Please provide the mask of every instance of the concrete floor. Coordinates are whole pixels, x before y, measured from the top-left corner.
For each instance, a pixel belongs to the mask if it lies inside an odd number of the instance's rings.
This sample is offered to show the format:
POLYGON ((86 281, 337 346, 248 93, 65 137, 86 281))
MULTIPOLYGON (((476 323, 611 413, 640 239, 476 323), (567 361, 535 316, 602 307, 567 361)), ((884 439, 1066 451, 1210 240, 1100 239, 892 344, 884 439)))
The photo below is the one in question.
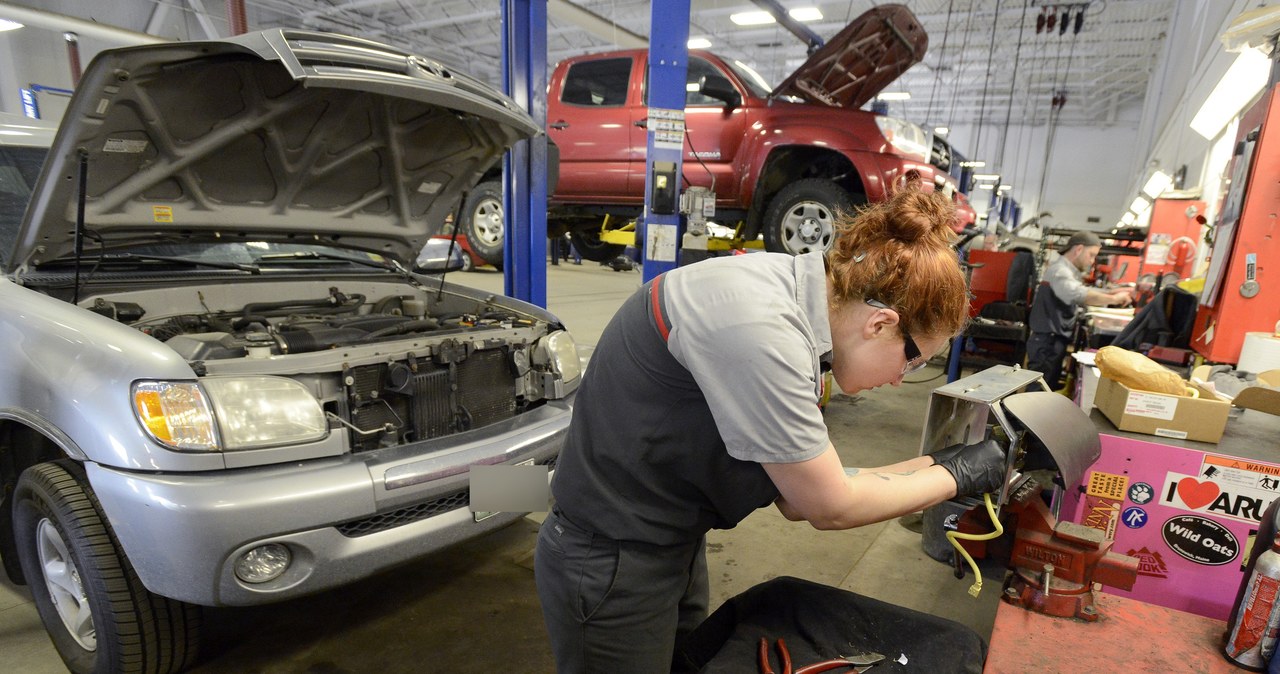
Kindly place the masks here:
MULTIPOLYGON (((540 516, 532 515, 507 528, 343 589, 280 604, 249 608, 206 610, 204 655, 195 672, 304 672, 312 674, 426 672, 447 671, 455 673, 502 671, 549 672, 554 670, 535 590, 531 560, 540 516)), ((771 507, 756 512, 731 531, 713 531, 707 538, 713 609, 729 597, 771 578, 788 575, 823 583, 966 624, 988 639, 998 603, 999 581, 988 581, 980 598, 971 598, 966 591, 972 579, 956 580, 949 567, 924 555, 911 517, 843 532, 819 532, 805 524, 788 522, 771 507)), ((826 413, 830 434, 846 465, 877 467, 917 455, 929 391, 944 382, 939 367, 932 366, 911 378, 926 381, 854 396, 834 395, 826 413)), ((616 272, 593 263, 548 267, 549 308, 563 320, 585 352, 595 343, 613 311, 641 282, 640 272, 616 272)), ((0 670, 33 674, 65 671, 42 627, 26 587, 15 587, 0 575, 0 670)), ((457 274, 452 280, 501 293, 503 276, 489 269, 457 274)))

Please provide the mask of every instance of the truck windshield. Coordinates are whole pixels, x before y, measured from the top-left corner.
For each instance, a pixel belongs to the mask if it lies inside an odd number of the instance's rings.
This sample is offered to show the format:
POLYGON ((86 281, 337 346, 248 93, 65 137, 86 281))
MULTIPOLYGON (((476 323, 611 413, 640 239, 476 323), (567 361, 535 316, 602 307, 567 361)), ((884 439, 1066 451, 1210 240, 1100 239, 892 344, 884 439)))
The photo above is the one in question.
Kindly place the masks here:
POLYGON ((738 77, 750 90, 753 96, 766 99, 774 87, 770 84, 757 72, 749 66, 737 60, 726 60, 725 62, 734 72, 738 77))

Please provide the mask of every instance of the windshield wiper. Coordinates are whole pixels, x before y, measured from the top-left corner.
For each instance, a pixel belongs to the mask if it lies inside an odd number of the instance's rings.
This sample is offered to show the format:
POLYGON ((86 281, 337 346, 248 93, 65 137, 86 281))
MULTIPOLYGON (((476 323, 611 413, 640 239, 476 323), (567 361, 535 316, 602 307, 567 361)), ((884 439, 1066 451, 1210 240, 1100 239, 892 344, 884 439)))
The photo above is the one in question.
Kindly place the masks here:
POLYGON ((153 261, 171 263, 194 267, 204 267, 244 271, 256 274, 262 273, 257 265, 246 263, 203 260, 182 257, 128 253, 104 253, 102 254, 88 254, 80 256, 86 260, 96 260, 100 263, 133 262, 153 261))
POLYGON ((369 259, 360 259, 337 254, 312 251, 294 251, 296 252, 267 254, 256 257, 258 262, 269 262, 300 260, 328 260, 345 262, 403 274, 408 274, 400 265, 392 261, 382 262, 369 259))

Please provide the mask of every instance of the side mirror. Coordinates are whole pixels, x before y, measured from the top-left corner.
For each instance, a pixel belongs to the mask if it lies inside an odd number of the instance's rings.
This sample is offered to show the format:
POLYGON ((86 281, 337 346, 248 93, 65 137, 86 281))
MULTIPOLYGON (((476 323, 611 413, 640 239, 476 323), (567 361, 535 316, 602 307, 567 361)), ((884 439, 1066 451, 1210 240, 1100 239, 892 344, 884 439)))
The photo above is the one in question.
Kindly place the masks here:
POLYGON ((739 105, 741 100, 737 91, 728 80, 722 77, 709 78, 704 76, 699 79, 699 92, 704 95, 724 102, 727 107, 735 107, 739 105))
POLYGON ((465 266, 464 252, 460 245, 445 238, 430 238, 423 247, 416 258, 414 264, 414 271, 423 274, 440 274, 448 272, 464 270, 465 266))

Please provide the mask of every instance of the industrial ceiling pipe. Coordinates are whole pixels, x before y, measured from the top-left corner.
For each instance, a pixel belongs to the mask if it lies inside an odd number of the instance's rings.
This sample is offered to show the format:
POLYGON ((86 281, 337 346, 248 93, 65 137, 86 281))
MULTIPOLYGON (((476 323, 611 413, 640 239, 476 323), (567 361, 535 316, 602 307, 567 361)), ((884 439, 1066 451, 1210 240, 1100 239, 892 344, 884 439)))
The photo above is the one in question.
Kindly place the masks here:
POLYGON ((244 0, 226 0, 226 11, 229 27, 230 35, 240 35, 248 32, 244 0))

